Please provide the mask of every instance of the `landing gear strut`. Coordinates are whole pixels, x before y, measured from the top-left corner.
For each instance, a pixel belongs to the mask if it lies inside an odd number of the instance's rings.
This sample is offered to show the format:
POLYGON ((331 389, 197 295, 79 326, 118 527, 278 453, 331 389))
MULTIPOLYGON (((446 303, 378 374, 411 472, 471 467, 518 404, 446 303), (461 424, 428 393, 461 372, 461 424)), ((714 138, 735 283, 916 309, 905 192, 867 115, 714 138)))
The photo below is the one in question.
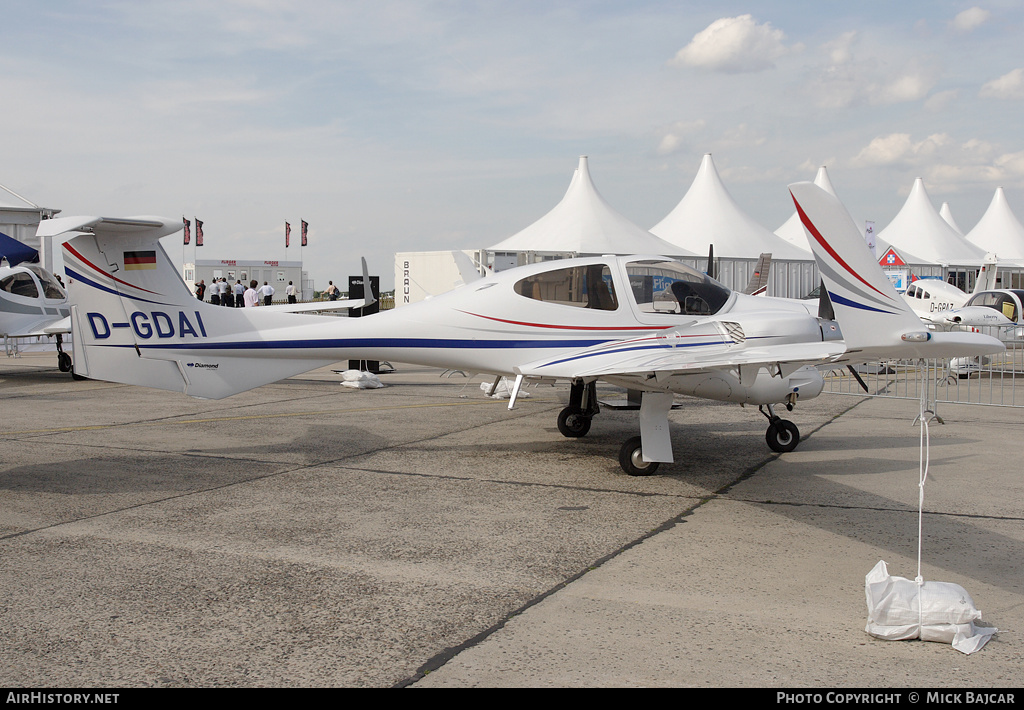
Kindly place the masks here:
POLYGON ((766 441, 769 447, 775 452, 784 453, 792 451, 796 448, 800 440, 799 428, 792 422, 776 416, 773 405, 759 406, 759 410, 770 421, 766 433, 766 441), (767 412, 764 411, 767 406, 767 412))
POLYGON ((61 372, 71 372, 73 364, 71 356, 63 350, 62 334, 58 333, 56 336, 56 346, 58 353, 58 367, 61 372))
POLYGON ((599 411, 596 390, 596 382, 584 383, 581 379, 571 382, 569 405, 559 413, 557 421, 559 432, 564 436, 570 438, 577 438, 585 436, 590 430, 592 419, 599 411))

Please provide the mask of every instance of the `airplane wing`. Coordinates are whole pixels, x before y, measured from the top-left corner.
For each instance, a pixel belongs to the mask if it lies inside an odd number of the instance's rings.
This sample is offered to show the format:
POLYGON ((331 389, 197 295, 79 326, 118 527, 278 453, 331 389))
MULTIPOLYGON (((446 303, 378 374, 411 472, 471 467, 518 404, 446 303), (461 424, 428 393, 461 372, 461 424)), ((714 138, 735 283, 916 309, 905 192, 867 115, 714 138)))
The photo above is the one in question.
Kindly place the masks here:
POLYGON ((21 338, 46 337, 61 334, 71 334, 71 326, 70 317, 65 317, 60 319, 44 320, 34 324, 21 332, 3 333, 4 336, 10 338, 21 338))
POLYGON ((693 374, 706 371, 738 367, 776 367, 779 372, 787 375, 805 365, 827 364, 837 359, 847 351, 842 341, 785 344, 756 347, 736 348, 725 342, 718 347, 701 348, 698 353, 694 348, 674 342, 679 339, 671 335, 645 338, 619 340, 560 354, 555 358, 537 361, 515 368, 516 374, 526 377, 541 377, 565 379, 649 374, 661 379, 677 374, 693 374))
POLYGON ((259 306, 261 310, 294 313, 310 313, 361 308, 373 303, 375 299, 346 299, 348 300, 314 302, 291 304, 276 304, 269 306, 259 306))

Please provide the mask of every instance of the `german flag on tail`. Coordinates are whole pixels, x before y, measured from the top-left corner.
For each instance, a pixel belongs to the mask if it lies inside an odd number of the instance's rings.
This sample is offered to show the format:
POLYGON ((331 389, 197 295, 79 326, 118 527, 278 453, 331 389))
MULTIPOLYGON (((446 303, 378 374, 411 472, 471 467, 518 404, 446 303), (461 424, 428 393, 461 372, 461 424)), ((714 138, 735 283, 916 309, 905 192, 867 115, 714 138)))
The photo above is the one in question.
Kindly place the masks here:
POLYGON ((141 270, 156 269, 157 267, 155 250, 147 251, 128 251, 124 252, 124 268, 127 270, 141 270))

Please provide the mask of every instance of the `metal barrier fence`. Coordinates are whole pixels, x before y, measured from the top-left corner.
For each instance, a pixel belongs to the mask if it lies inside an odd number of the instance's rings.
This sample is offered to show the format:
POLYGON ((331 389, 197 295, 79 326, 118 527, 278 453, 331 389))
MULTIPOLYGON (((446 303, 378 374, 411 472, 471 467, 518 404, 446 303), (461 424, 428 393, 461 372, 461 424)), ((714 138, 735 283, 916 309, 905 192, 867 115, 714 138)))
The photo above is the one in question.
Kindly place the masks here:
POLYGON ((1008 349, 1002 354, 980 358, 961 358, 950 360, 930 360, 924 361, 894 360, 857 367, 857 371, 869 391, 864 391, 857 379, 846 369, 835 369, 826 374, 824 391, 837 394, 849 394, 912 399, 920 399, 922 381, 929 389, 929 399, 935 402, 956 403, 1011 407, 1024 407, 1024 343, 1019 332, 1003 330, 990 333, 1003 340, 1008 349))

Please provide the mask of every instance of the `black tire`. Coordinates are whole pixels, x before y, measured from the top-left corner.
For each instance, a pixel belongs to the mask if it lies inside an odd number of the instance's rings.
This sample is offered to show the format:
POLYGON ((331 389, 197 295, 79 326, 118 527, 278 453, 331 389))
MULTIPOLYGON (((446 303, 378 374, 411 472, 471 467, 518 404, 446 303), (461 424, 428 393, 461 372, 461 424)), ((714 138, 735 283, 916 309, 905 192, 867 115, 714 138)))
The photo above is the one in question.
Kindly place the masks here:
POLYGON ((644 462, 642 458, 641 437, 638 436, 628 439, 622 446, 619 453, 619 462, 621 467, 628 475, 635 476, 648 476, 653 474, 659 466, 659 462, 644 462))
POLYGON ((58 353, 58 367, 61 372, 72 372, 72 360, 70 355, 66 352, 62 352, 58 353))
POLYGON ((571 407, 565 407, 559 414, 557 420, 558 431, 564 436, 570 438, 577 438, 585 436, 589 432, 591 425, 591 417, 587 416, 580 411, 571 407))
POLYGON ((766 432, 766 441, 769 447, 775 452, 784 453, 792 451, 796 448, 800 440, 800 435, 797 426, 790 421, 782 419, 777 419, 770 424, 766 432))

